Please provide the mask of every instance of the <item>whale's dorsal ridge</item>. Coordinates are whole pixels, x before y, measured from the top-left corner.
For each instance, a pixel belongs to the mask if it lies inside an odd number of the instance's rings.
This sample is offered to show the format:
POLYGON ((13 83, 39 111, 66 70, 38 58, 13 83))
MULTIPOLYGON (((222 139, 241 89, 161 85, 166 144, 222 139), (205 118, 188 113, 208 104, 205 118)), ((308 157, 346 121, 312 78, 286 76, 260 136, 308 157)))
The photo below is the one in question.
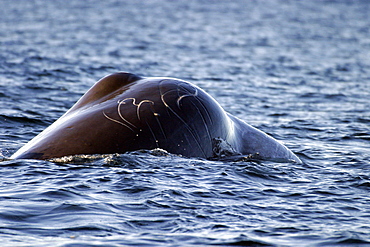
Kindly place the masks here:
POLYGON ((125 72, 119 72, 107 76, 103 78, 94 84, 81 98, 69 111, 70 112, 85 106, 93 103, 96 104, 105 101, 106 97, 118 90, 123 88, 124 86, 139 80, 143 79, 143 78, 134 74, 125 72))
POLYGON ((243 121, 225 112, 219 104, 207 93, 189 82, 163 77, 141 77, 128 73, 121 72, 104 77, 92 86, 71 109, 50 126, 11 156, 11 159, 18 158, 25 158, 46 159, 79 154, 101 154, 122 153, 135 150, 160 148, 172 153, 193 157, 211 158, 216 157, 222 158, 232 155, 252 155, 259 154, 257 158, 277 160, 293 160, 301 164, 300 159, 282 144, 265 133, 249 125, 243 121))

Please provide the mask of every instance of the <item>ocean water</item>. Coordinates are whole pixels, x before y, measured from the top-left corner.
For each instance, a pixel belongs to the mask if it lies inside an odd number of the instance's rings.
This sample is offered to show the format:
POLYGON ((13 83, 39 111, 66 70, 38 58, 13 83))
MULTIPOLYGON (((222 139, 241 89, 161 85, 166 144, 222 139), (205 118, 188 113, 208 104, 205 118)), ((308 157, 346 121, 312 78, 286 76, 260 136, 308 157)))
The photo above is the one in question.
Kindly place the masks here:
POLYGON ((0 5, 0 214, 0 237, 2 246, 261 246, 370 246, 370 13, 370 3, 364 0, 300 1, 271 0, 261 1, 221 1, 205 0, 175 1, 95 0, 81 1, 1 0, 0 5), (8 159, 14 152, 57 119, 67 110, 101 77, 119 71, 125 71, 144 76, 168 76, 187 80, 199 86, 209 93, 229 112, 282 141, 302 159, 302 164, 242 159, 234 160, 209 160, 177 156, 158 150, 144 150, 131 153, 70 158, 50 161, 8 159))

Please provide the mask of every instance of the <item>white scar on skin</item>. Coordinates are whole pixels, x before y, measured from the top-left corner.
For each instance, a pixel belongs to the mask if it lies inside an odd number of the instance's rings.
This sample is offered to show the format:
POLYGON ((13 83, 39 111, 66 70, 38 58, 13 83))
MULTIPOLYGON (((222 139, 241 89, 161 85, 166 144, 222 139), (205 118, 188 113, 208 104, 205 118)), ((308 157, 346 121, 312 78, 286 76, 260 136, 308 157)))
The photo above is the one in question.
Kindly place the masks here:
POLYGON ((118 101, 117 112, 120 119, 120 120, 115 119, 111 117, 109 117, 103 110, 103 115, 109 120, 122 125, 129 129, 133 132, 136 132, 133 130, 138 128, 137 127, 123 116, 121 109, 122 105, 126 105, 128 100, 132 100, 132 104, 137 107, 136 112, 137 117, 140 122, 141 120, 140 113, 140 109, 143 104, 148 102, 151 106, 151 110, 152 110, 155 117, 159 117, 160 114, 156 113, 153 108, 154 102, 150 100, 143 100, 138 103, 136 103, 136 99, 134 98, 126 98, 118 101))

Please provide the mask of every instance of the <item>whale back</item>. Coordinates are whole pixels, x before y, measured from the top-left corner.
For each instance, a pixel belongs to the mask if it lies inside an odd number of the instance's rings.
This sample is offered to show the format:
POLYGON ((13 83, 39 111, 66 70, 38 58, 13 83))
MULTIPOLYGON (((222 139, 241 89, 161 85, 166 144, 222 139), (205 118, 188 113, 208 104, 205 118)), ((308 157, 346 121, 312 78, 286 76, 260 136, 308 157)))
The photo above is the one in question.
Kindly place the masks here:
POLYGON ((11 158, 25 158, 46 159, 77 154, 97 154, 120 153, 142 149, 162 148, 172 153, 188 156, 209 158, 213 156, 213 139, 219 137, 226 140, 229 135, 229 123, 227 115, 215 100, 201 89, 190 83, 181 80, 169 78, 142 78, 126 73, 117 73, 104 78, 96 83, 75 105, 60 118, 14 154, 11 158))
POLYGON ((47 159, 79 154, 99 154, 122 153, 142 149, 162 148, 171 153, 192 157, 210 158, 216 156, 219 148, 219 143, 223 143, 236 153, 258 155, 262 158, 301 161, 289 149, 273 138, 224 111, 222 107, 208 94, 198 87, 190 83, 179 79, 155 77, 151 78, 144 78, 128 73, 116 73, 99 80, 77 101, 75 105, 56 121, 15 153, 11 158, 47 159))

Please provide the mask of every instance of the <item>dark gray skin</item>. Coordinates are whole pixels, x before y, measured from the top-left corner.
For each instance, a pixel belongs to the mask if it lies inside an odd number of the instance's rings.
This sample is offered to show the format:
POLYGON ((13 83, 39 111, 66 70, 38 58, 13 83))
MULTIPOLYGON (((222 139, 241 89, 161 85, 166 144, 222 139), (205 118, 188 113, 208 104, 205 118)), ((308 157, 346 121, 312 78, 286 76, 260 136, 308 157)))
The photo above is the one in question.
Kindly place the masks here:
POLYGON ((127 73, 115 73, 100 80, 67 112, 50 126, 11 156, 12 159, 48 159, 79 154, 101 154, 122 153, 135 150, 161 148, 171 153, 192 157, 214 158, 220 142, 224 144, 234 152, 247 155, 253 155, 258 154, 259 158, 286 160, 301 162, 299 158, 282 144, 266 134, 224 111, 220 105, 209 95, 201 89, 191 83, 177 79, 169 78, 143 78, 127 73))

